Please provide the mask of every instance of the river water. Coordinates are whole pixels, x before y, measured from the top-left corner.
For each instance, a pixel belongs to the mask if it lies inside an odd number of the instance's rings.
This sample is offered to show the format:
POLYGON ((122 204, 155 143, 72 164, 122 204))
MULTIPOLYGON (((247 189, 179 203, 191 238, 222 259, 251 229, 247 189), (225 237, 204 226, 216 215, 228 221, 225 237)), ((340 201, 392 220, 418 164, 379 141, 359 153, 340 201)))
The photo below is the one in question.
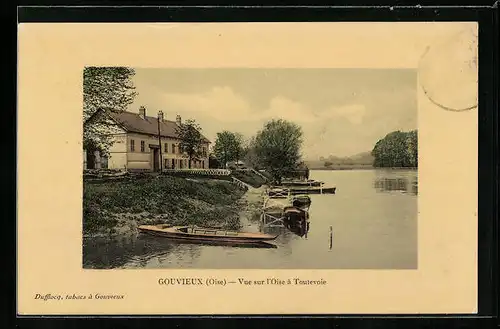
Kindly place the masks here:
POLYGON ((311 171, 310 178, 324 181, 326 186, 337 186, 336 195, 311 195, 310 222, 307 234, 297 234, 286 228, 262 228, 257 218, 243 219, 244 231, 262 231, 281 235, 273 242, 276 248, 250 248, 179 243, 162 238, 142 235, 113 238, 85 238, 83 248, 83 268, 194 268, 217 269, 233 268, 276 269, 417 269, 417 172, 413 170, 339 170, 337 171, 311 171))

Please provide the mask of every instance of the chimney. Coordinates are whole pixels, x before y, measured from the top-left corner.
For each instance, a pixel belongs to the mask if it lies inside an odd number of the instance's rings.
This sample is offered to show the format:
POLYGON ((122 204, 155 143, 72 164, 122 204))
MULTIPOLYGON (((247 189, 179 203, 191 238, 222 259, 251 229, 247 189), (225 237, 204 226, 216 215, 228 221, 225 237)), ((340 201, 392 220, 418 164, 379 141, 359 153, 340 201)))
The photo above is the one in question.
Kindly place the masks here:
POLYGON ((163 111, 159 111, 158 113, 158 117, 160 121, 160 122, 164 122, 164 115, 163 111))
POLYGON ((143 106, 142 105, 139 109, 139 116, 143 119, 147 118, 146 117, 146 108, 143 106))
POLYGON ((181 120, 181 116, 179 115, 177 115, 176 118, 176 122, 178 126, 180 126, 182 122, 181 120))

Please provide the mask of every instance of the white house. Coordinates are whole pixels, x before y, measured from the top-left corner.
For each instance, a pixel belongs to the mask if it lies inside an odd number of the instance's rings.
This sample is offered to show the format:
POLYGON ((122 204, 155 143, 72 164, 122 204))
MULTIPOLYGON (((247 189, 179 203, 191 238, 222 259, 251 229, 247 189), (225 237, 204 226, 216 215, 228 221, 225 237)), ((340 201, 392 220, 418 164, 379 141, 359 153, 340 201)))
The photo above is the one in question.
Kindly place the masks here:
MULTIPOLYGON (((84 169, 96 169, 100 168, 117 169, 135 169, 156 171, 160 169, 188 168, 188 159, 186 155, 181 153, 179 147, 179 140, 176 128, 181 125, 181 118, 178 114, 175 121, 166 120, 161 112, 159 118, 147 116, 145 107, 140 107, 139 113, 129 112, 116 112, 100 110, 88 119, 87 124, 92 120, 104 120, 112 127, 109 134, 114 142, 110 148, 109 158, 100 157, 98 151, 90 152, 84 151, 84 169), (160 143, 158 136, 161 136, 160 143)), ((208 151, 210 141, 203 136, 202 157, 191 162, 191 168, 209 168, 208 151)))

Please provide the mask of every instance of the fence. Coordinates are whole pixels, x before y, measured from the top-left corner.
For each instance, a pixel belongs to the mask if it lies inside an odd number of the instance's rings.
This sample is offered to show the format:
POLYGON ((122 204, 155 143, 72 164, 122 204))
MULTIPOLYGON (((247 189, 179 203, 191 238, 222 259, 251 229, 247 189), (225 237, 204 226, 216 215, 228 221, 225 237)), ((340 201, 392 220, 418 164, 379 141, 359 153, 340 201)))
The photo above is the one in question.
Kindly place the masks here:
POLYGON ((232 177, 232 182, 241 188, 245 190, 249 190, 247 189, 249 188, 247 184, 240 180, 234 177, 232 177))
POLYGON ((231 171, 227 169, 198 169, 194 168, 192 169, 165 169, 164 168, 163 173, 170 174, 187 174, 191 175, 212 176, 229 176, 231 175, 231 171))

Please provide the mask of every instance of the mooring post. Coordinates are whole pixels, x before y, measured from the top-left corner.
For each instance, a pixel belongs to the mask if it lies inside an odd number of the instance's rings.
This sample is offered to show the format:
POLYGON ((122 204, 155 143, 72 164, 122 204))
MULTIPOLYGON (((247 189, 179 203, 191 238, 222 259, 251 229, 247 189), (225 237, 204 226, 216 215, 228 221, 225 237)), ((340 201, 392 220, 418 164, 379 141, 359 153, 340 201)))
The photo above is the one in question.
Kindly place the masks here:
POLYGON ((330 251, 332 249, 333 237, 333 228, 334 227, 330 226, 330 242, 329 247, 330 251))

